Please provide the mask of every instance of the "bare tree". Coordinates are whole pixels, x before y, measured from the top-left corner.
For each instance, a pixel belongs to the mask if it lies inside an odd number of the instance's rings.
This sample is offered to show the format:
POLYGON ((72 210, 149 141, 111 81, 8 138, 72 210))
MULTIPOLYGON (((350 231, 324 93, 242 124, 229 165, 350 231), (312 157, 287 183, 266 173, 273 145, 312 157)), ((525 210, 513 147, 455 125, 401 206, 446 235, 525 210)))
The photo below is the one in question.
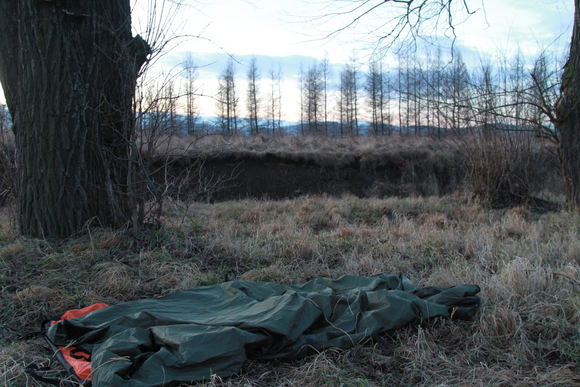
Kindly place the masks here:
POLYGON ((259 125, 258 121, 259 109, 259 105, 260 103, 258 95, 259 95, 258 85, 260 77, 257 65, 256 59, 255 57, 251 59, 247 74, 247 80, 248 84, 247 93, 247 99, 248 119, 250 127, 250 134, 259 134, 259 125))
POLYGON ((391 74, 384 72, 381 62, 380 67, 380 72, 382 75, 382 79, 383 81, 380 86, 379 95, 379 114, 381 126, 381 134, 383 135, 387 134, 392 135, 392 125, 391 102, 391 93, 392 87, 391 78, 391 74))
POLYGON ((403 129, 403 105, 405 92, 404 94, 403 89, 403 72, 402 70, 403 66, 402 53, 399 52, 397 56, 398 61, 397 72, 397 89, 396 89, 398 101, 397 102, 399 131, 402 135, 403 129))
POLYGON ((192 135, 196 134, 196 126, 199 116, 199 112, 197 104, 197 95, 199 95, 199 88, 197 84, 198 75, 196 66, 191 55, 188 56, 183 65, 183 84, 185 99, 186 129, 188 134, 192 135))
POLYGON ((303 93, 305 93, 304 98, 306 109, 305 113, 306 115, 307 131, 311 134, 318 134, 320 130, 320 120, 323 114, 323 86, 321 70, 317 64, 312 64, 306 74, 303 93))
POLYGON ((180 134, 181 128, 181 124, 179 121, 177 110, 178 101, 180 96, 176 92, 175 80, 171 79, 165 86, 162 90, 162 97, 165 102, 165 106, 161 113, 165 116, 165 124, 164 129, 167 134, 174 135, 180 134))
POLYGON ((497 93, 496 86, 493 81, 494 77, 492 65, 488 63, 482 63, 480 69, 480 75, 475 85, 476 89, 477 101, 476 101, 479 119, 478 120, 482 128, 484 134, 489 134, 492 130, 496 115, 497 98, 496 97, 497 93))
POLYGON ((412 113, 414 133, 415 135, 419 134, 421 123, 421 105, 422 73, 422 69, 419 61, 417 57, 409 71, 410 74, 409 79, 410 100, 412 101, 412 113))
POLYGON ((275 80, 277 95, 276 94, 277 108, 277 129, 278 131, 282 131, 282 71, 280 67, 279 65, 275 75, 275 80))
POLYGON ((537 132, 541 136, 547 138, 557 146, 560 141, 560 133, 554 127, 550 116, 555 116, 554 108, 557 104, 559 97, 559 90, 561 75, 561 69, 556 60, 551 61, 543 52, 535 61, 533 69, 530 75, 530 81, 529 92, 526 97, 531 108, 530 111, 531 121, 537 132))
POLYGON ((219 81, 217 98, 218 120, 220 127, 226 134, 237 134, 238 130, 238 119, 237 112, 239 100, 236 92, 235 81, 235 70, 233 61, 229 60, 225 68, 220 77, 219 81))
POLYGON ((366 75, 365 90, 367 94, 368 101, 371 120, 370 121, 370 125, 371 134, 376 135, 380 134, 380 128, 382 128, 383 123, 381 115, 382 95, 381 91, 384 83, 383 77, 383 73, 381 72, 379 63, 374 59, 369 64, 368 72, 366 75))
POLYGON ((341 71, 340 76, 340 89, 336 103, 337 103, 338 118, 339 126, 339 133, 342 138, 345 133, 345 115, 346 117, 345 110, 345 94, 343 91, 343 85, 342 81, 343 77, 343 73, 341 71))
POLYGON ((328 86, 329 78, 331 75, 330 71, 330 67, 328 58, 324 58, 320 65, 320 70, 322 78, 323 107, 324 131, 327 136, 329 133, 328 94, 328 86))
POLYGON ((350 135, 359 135, 358 108, 358 98, 359 74, 354 59, 346 65, 340 75, 340 105, 339 109, 341 113, 340 123, 348 133, 350 135))
POLYGON ((304 97, 305 93, 305 78, 303 65, 301 62, 299 72, 299 81, 300 103, 300 134, 304 135, 305 127, 305 101, 304 97))
POLYGON ((434 101, 434 113, 436 116, 436 120, 433 121, 436 122, 437 137, 441 139, 442 133, 442 116, 441 112, 442 106, 442 96, 443 78, 442 65, 441 48, 437 46, 433 74, 433 83, 432 89, 435 96, 434 101))
POLYGON ((451 65, 445 73, 445 82, 442 90, 445 102, 443 113, 446 120, 447 127, 455 131, 457 131, 468 126, 469 121, 468 116, 471 111, 466 104, 469 100, 470 82, 469 74, 460 54, 457 54, 453 59, 451 65))
POLYGON ((266 113, 269 123, 269 128, 271 131, 271 135, 281 131, 282 100, 281 91, 281 68, 276 69, 271 68, 269 73, 270 77, 270 90, 268 104, 266 113))
POLYGON ((511 104, 513 107, 513 111, 511 115, 514 117, 514 124, 516 128, 521 128, 523 124, 523 110, 527 107, 523 100, 525 89, 525 80, 526 76, 524 72, 524 66, 521 52, 519 50, 514 57, 511 65, 510 78, 511 88, 510 92, 511 98, 511 104))
MULTIPOLYGON (((135 162, 141 166, 137 171, 141 174, 147 174, 147 171, 142 171, 143 158, 149 158, 155 155, 160 148, 164 147, 171 138, 182 130, 184 123, 179 117, 177 110, 178 102, 182 96, 177 94, 175 84, 181 73, 167 73, 157 74, 153 77, 144 76, 138 81, 134 104, 136 134, 135 134, 132 152, 135 158, 135 162)), ((142 196, 141 192, 135 192, 138 197, 142 196)))

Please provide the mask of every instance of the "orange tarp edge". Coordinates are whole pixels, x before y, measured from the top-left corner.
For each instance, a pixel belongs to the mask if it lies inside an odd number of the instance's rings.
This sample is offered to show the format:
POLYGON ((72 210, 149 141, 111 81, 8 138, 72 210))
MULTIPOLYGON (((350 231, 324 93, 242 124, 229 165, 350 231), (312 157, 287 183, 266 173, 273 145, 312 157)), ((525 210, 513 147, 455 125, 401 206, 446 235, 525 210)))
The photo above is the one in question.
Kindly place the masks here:
MULTIPOLYGON (((72 346, 62 347, 64 346, 59 346, 58 348, 67 363, 71 366, 78 377, 83 380, 88 381, 92 381, 91 370, 90 354, 79 351, 76 351, 76 347, 72 346)), ((65 320, 84 316, 94 311, 108 307, 108 305, 103 303, 98 303, 81 309, 76 309, 70 310, 64 313, 59 320, 50 321, 50 325, 54 325, 65 320)))

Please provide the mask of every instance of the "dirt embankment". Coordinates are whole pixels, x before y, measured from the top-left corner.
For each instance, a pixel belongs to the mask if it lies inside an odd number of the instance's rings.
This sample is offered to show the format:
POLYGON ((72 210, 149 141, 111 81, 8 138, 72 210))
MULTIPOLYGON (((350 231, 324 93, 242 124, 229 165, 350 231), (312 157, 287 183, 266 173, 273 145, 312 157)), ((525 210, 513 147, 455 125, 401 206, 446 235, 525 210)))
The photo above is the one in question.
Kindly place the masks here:
MULTIPOLYGON (((272 199, 291 198, 306 194, 340 196, 348 193, 359 197, 418 196, 441 196, 465 188, 468 165, 465 153, 449 147, 439 150, 425 148, 414 149, 408 148, 387 152, 344 152, 281 152, 229 151, 216 154, 180 155, 169 158, 157 158, 150 163, 157 181, 166 184, 170 176, 170 190, 182 197, 213 201, 235 200, 243 198, 272 199)), ((540 149, 542 162, 534 166, 530 172, 531 192, 550 191, 554 193, 562 193, 557 159, 547 151, 540 149)))
MULTIPOLYGON (((453 153, 445 155, 437 154, 426 151, 414 151, 410 150, 387 155, 365 155, 326 153, 266 153, 248 152, 230 153, 213 156, 181 156, 171 159, 167 170, 176 182, 173 186, 183 195, 189 194, 213 201, 232 200, 243 198, 266 198, 275 199, 290 198, 306 194, 321 194, 336 195, 351 194, 361 197, 377 196, 438 195, 448 194, 461 187, 465 174, 465 168, 459 154, 453 153)), ((160 182, 161 171, 165 161, 160 159, 154 161, 153 166, 160 182)))

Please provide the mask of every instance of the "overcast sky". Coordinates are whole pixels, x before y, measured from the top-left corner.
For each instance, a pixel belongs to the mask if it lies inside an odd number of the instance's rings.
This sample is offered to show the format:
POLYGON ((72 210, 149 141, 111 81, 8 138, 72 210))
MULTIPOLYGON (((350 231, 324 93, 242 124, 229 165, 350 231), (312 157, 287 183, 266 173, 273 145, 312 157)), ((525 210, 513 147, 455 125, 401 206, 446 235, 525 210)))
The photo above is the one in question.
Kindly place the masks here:
MULTIPOLYGON (((348 1, 308 0, 187 0, 189 5, 183 8, 175 27, 185 33, 194 35, 201 34, 210 41, 193 39, 183 44, 180 49, 195 52, 218 52, 221 48, 228 53, 242 55, 252 55, 289 56, 294 55, 311 56, 321 59, 327 54, 333 62, 346 62, 353 51, 368 49, 368 38, 363 35, 369 27, 388 18, 388 6, 380 7, 353 29, 333 39, 322 39, 325 35, 335 30, 352 18, 348 16, 319 20, 314 20, 323 14, 344 10, 344 4, 364 2, 359 0, 348 1)), ((571 31, 573 12, 573 0, 467 0, 471 7, 478 10, 476 14, 457 27, 458 42, 463 46, 494 54, 498 49, 509 50, 518 47, 526 54, 532 54, 543 48, 558 44, 557 38, 564 34, 564 39, 559 41, 560 46, 567 42, 571 31)), ((375 0, 375 4, 383 0, 375 0)))
MULTIPOLYGON (((189 52, 200 69, 200 76, 207 81, 203 91, 206 95, 216 93, 211 79, 216 77, 230 54, 238 60, 239 77, 243 80, 248 59, 256 55, 264 77, 271 67, 280 65, 284 78, 290 81, 294 78, 301 63, 306 67, 314 60, 327 57, 336 70, 353 56, 360 58, 362 64, 367 62, 374 36, 367 34, 369 30, 388 19, 387 7, 381 7, 353 28, 331 38, 324 37, 351 20, 351 16, 319 19, 321 15, 341 11, 343 6, 365 2, 361 0, 346 1, 312 0, 185 0, 186 3, 172 23, 172 33, 202 37, 185 39, 177 46, 171 46, 171 50, 158 62, 167 69, 179 64, 189 52)), ((476 14, 457 26, 457 37, 456 46, 465 53, 492 57, 499 52, 510 53, 518 49, 526 56, 534 56, 541 50, 564 52, 570 38, 573 14, 573 0, 467 0, 472 9, 477 9, 476 14)), ((135 0, 134 11, 134 22, 136 31, 144 31, 144 10, 149 0, 135 0)), ((442 31, 434 31, 434 38, 449 47, 451 41, 444 39, 442 31)), ((206 110, 211 108, 207 103, 206 110)))

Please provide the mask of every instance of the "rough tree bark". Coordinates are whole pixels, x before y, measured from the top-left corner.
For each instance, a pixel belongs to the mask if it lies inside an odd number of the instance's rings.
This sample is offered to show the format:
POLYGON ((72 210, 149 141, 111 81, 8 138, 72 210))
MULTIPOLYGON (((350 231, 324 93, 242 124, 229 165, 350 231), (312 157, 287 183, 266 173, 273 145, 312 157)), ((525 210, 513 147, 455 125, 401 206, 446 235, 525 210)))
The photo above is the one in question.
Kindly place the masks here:
POLYGON ((88 224, 113 227, 121 226, 130 220, 134 209, 132 198, 130 143, 133 131, 132 103, 137 74, 148 54, 148 45, 139 37, 132 37, 130 0, 0 0, 0 78, 14 123, 18 170, 17 186, 19 223, 22 234, 39 237, 62 238, 74 234, 88 224))
POLYGON ((556 109, 557 117, 556 127, 560 133, 560 146, 559 151, 563 175, 565 180, 566 194, 567 201, 574 210, 580 210, 580 0, 575 0, 575 9, 574 22, 569 57, 564 69, 561 86, 561 96, 556 109))

